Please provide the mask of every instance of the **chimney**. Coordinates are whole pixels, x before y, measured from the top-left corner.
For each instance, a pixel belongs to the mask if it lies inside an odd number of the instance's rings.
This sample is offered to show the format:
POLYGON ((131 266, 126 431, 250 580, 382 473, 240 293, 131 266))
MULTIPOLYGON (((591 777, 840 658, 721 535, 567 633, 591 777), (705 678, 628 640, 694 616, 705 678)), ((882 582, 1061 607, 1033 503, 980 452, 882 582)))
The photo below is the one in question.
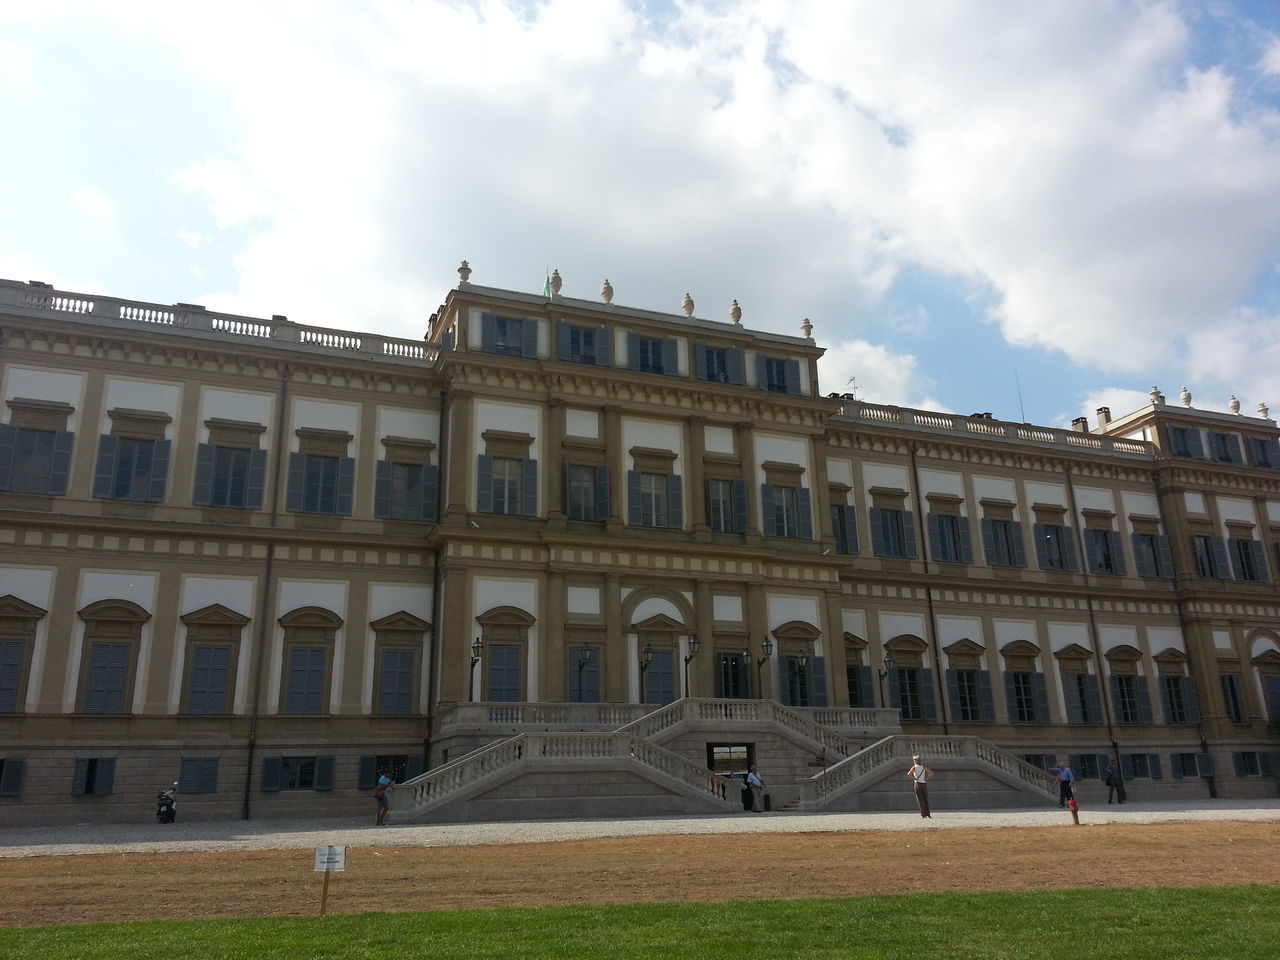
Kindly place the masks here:
POLYGON ((1089 430, 1087 417, 1076 417, 1071 422, 1071 427, 1073 431, 1087 433, 1089 430))
POLYGON ((1096 411, 1100 427, 1107 425, 1111 422, 1111 412, 1109 407, 1098 407, 1096 411))

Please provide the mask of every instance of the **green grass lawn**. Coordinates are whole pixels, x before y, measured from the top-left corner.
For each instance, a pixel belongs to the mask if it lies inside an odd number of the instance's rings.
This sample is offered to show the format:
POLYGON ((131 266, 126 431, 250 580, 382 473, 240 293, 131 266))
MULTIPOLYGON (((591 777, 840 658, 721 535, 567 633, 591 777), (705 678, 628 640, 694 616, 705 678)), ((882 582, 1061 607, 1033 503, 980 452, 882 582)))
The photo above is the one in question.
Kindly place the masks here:
POLYGON ((329 917, 85 925, 0 930, 0 957, 27 960, 204 960, 427 957, 437 960, 508 958, 618 958, 764 960, 839 958, 1024 958, 1103 957, 1129 960, 1199 958, 1222 960, 1272 960, 1280 954, 1280 888, 1248 887, 1188 889, 1080 890, 1028 893, 948 894, 786 901, 501 909, 329 917))

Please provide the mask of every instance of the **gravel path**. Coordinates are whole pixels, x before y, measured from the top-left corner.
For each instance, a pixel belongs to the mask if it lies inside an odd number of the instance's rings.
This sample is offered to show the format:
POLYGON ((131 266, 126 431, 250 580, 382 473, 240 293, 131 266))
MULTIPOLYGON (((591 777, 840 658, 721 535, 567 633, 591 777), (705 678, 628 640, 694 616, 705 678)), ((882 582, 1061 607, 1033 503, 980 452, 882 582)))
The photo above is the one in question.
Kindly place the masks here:
MULTIPOLYGON (((394 824, 379 829, 366 819, 220 821, 171 824, 94 824, 0 829, 0 858, 120 853, 213 852, 311 848, 325 844, 358 847, 475 845, 544 842, 623 836, 776 833, 1056 826, 1069 821, 1069 813, 1053 806, 1005 810, 935 811, 933 818, 924 822, 916 813, 774 813, 682 817, 447 824, 394 824)), ((1082 825, 1109 823, 1147 823, 1171 821, 1280 821, 1280 799, 1192 802, 1138 802, 1084 809, 1079 813, 1082 825)))

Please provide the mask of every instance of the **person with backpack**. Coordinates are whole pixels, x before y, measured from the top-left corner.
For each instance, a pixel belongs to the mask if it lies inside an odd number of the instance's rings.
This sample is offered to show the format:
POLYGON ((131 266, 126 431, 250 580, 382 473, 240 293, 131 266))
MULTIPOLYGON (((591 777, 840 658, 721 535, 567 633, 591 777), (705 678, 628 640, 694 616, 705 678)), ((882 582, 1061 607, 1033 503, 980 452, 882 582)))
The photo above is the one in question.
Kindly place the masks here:
POLYGON ((378 779, 373 794, 376 804, 376 816, 375 825, 381 826, 386 825, 385 820, 389 810, 389 802, 388 791, 397 784, 387 776, 385 771, 380 771, 378 779))

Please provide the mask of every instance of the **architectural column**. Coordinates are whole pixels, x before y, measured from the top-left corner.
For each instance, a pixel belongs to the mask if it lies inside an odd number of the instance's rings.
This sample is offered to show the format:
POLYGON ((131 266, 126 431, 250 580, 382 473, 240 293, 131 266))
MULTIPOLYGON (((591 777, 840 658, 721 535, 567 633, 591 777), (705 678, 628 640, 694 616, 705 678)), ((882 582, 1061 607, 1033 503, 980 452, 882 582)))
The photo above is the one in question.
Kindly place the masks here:
POLYGON ((625 452, 623 448, 621 413, 617 406, 608 406, 603 409, 604 427, 604 437, 606 444, 606 461, 609 466, 609 516, 606 526, 606 534, 615 535, 620 534, 625 523, 625 481, 626 473, 625 452))
MULTIPOLYGON (((469 593, 470 577, 467 571, 446 565, 442 574, 440 588, 443 596, 441 624, 436 624, 436 663, 432 668, 438 672, 437 694, 440 703, 465 702, 470 701, 471 644, 480 631, 471 613, 473 607, 469 593)), ((481 677, 479 693, 476 698, 482 697, 483 681, 481 677)), ((483 665, 477 665, 477 677, 483 665)))
POLYGON ((544 478, 546 494, 545 500, 549 529, 564 531, 567 519, 565 511, 564 480, 565 474, 563 441, 565 434, 565 407, 561 400, 553 398, 547 402, 545 440, 542 452, 542 474, 544 478))
POLYGON ((825 625, 823 635, 824 652, 826 657, 827 673, 831 686, 829 703, 836 707, 846 707, 850 706, 847 678, 847 666, 844 638, 843 613, 843 603, 841 591, 837 588, 828 590, 824 594, 824 605, 825 625))
POLYGON ((603 584, 603 606, 605 627, 604 658, 601 665, 605 680, 603 698, 608 703, 630 703, 629 678, 631 669, 629 653, 626 648, 625 634, 622 622, 622 607, 621 578, 613 574, 605 576, 603 584))
POLYGON ((715 697, 714 685, 715 663, 714 608, 711 585, 708 580, 698 580, 695 585, 694 598, 695 633, 701 643, 700 651, 690 664, 690 696, 703 697, 715 697))
POLYGON ((809 484, 814 514, 811 518, 814 532, 814 539, 826 548, 834 548, 835 541, 831 521, 831 503, 827 472, 827 439, 825 433, 816 433, 812 435, 811 453, 813 460, 813 471, 809 484))
POLYGON ((698 539, 704 541, 710 541, 706 510, 706 485, 704 465, 706 422, 704 417, 695 416, 688 419, 688 440, 689 462, 687 467, 685 488, 689 507, 687 514, 690 528, 695 535, 702 534, 698 539))
POLYGON ((772 658, 757 668, 755 661, 763 655, 762 642, 769 634, 769 628, 766 598, 763 587, 757 583, 748 583, 746 589, 746 621, 749 637, 749 645, 753 659, 752 668, 755 672, 752 677, 753 693, 758 698, 775 699, 775 680, 777 669, 777 658, 781 652, 775 642, 772 658), (760 681, 757 686, 757 675, 760 681))
POLYGON ((539 702, 568 702, 566 633, 564 626, 567 615, 566 593, 563 572, 553 571, 547 575, 545 582, 545 595, 541 609, 545 612, 545 616, 540 618, 538 624, 539 702))
POLYGON ((477 452, 472 443, 474 415, 474 395, 468 391, 457 391, 450 394, 449 399, 446 449, 441 451, 441 460, 445 464, 446 482, 446 506, 443 512, 443 523, 447 525, 465 525, 466 516, 469 512, 477 452))
POLYGON ((761 542, 760 489, 757 476, 754 440, 754 424, 750 422, 740 422, 735 425, 735 432, 737 451, 741 461, 742 476, 746 483, 747 495, 747 528, 746 535, 749 541, 757 544, 761 542))

